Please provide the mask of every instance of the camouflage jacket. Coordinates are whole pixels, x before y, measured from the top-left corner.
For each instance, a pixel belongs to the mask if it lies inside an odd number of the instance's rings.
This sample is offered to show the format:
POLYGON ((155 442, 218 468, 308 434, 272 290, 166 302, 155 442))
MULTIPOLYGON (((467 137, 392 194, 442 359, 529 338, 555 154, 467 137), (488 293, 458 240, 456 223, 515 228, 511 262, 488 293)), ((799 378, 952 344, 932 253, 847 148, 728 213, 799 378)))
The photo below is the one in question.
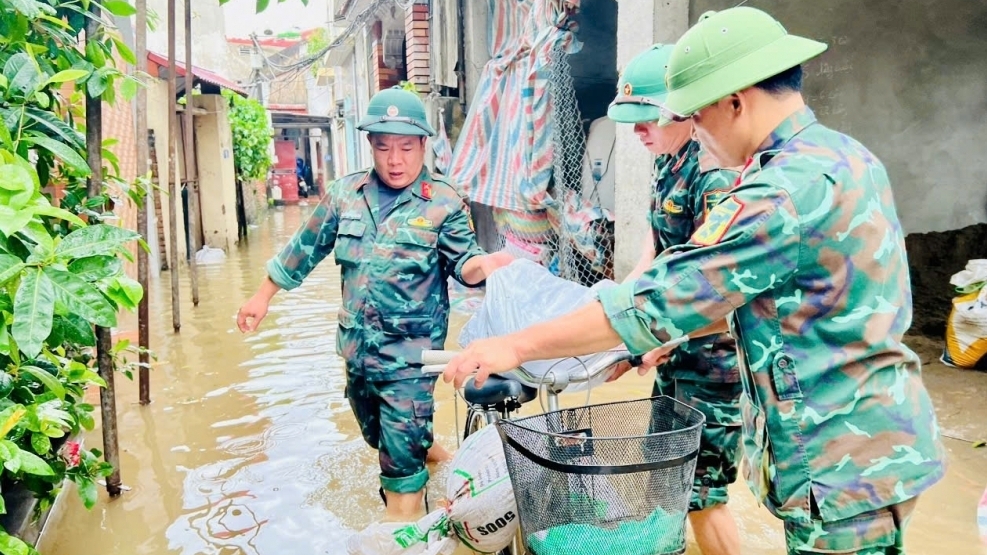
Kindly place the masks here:
MULTIPOLYGON (((650 218, 656 254, 670 247, 685 244, 703 222, 707 214, 731 189, 738 175, 736 171, 718 169, 715 160, 701 152, 699 142, 689 141, 677 154, 660 156, 656 158, 650 218)), ((739 379, 735 341, 729 333, 693 339, 674 351, 669 361, 661 369, 676 378, 723 383, 736 383, 739 379)), ((722 422, 722 424, 737 424, 737 422, 722 422)))
POLYGON ((819 124, 810 109, 803 108, 779 125, 748 163, 739 185, 715 207, 687 244, 665 252, 638 281, 598 293, 610 322, 632 352, 641 353, 729 316, 740 350, 742 380, 748 402, 743 402, 745 473, 751 488, 777 516, 786 519, 836 521, 910 499, 937 482, 944 474, 944 452, 931 400, 921 378, 919 357, 901 342, 912 318, 911 288, 903 236, 887 174, 881 162, 859 142, 819 124))
POLYGON ((272 281, 285 290, 295 288, 332 251, 341 268, 343 301, 338 315, 337 352, 344 358, 349 372, 365 375, 368 379, 380 381, 421 377, 421 350, 442 349, 447 335, 449 311, 448 280, 450 276, 466 285, 462 277, 463 266, 471 258, 484 253, 476 242, 467 201, 447 182, 434 178, 424 169, 419 179, 406 188, 396 200, 390 214, 381 221, 378 212, 376 173, 365 171, 346 176, 334 182, 305 225, 299 229, 277 257, 269 262, 267 268, 272 281))

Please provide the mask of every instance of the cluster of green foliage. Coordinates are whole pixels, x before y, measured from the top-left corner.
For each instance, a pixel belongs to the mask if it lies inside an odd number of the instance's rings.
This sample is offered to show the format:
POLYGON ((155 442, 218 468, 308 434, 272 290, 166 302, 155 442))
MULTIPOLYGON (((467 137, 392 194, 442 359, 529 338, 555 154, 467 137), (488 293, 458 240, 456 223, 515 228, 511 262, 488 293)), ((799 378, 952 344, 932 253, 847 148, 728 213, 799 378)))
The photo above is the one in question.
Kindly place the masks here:
MULTIPOLYGON (((132 98, 140 82, 117 67, 117 60, 135 64, 134 54, 113 30, 110 16, 128 17, 137 13, 131 4, 123 0, 0 0, 0 133, 0 465, 0 485, 5 489, 20 483, 39 498, 39 510, 48 509, 66 478, 77 484, 86 508, 95 505, 98 479, 112 471, 97 449, 83 450, 65 439, 94 426, 93 407, 83 401, 87 388, 106 386, 94 368, 95 326, 113 327, 119 310, 135 310, 143 294, 142 287, 123 272, 123 260, 132 258, 130 248, 138 234, 112 225, 114 200, 106 187, 92 195, 86 183, 93 172, 88 162, 83 124, 84 94, 111 103, 132 98), (94 17, 102 29, 80 46, 81 32, 94 17), (64 193, 56 206, 51 195, 55 187, 64 193)), ((102 144, 105 182, 140 203, 146 191, 122 181, 112 139, 102 144)), ((34 554, 33 548, 0 529, 0 554, 12 555, 34 554)), ((129 346, 121 341, 111 353, 116 357, 129 346)), ((0 512, 6 511, 1 497, 0 512)))
POLYGON ((256 100, 244 98, 230 91, 224 89, 222 93, 230 106, 229 117, 231 128, 235 170, 239 180, 246 182, 264 177, 273 162, 270 152, 270 146, 273 130, 269 123, 266 108, 256 100))

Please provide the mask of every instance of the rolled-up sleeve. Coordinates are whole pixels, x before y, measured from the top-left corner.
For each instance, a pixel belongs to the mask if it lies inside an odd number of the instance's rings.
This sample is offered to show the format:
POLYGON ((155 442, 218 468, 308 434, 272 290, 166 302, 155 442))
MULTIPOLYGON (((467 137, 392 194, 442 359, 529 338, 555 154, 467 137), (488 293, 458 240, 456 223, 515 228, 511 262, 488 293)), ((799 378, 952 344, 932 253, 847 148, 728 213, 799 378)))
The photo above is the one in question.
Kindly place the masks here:
POLYGON ((337 192, 335 182, 314 210, 305 224, 299 228, 278 255, 267 262, 266 269, 271 281, 284 290, 289 290, 299 287, 303 281, 311 272, 333 249, 338 228, 338 220, 334 206, 334 199, 337 192))
POLYGON ((801 239, 797 212, 785 190, 765 185, 746 185, 735 190, 712 210, 703 226, 698 229, 687 244, 670 248, 659 255, 651 267, 638 280, 600 291, 598 297, 613 328, 632 353, 641 354, 722 320, 732 311, 789 279, 798 267, 801 239))
POLYGON ((480 287, 484 282, 476 284, 466 283, 463 277, 463 267, 472 258, 486 254, 484 250, 477 243, 476 236, 471 223, 468 201, 463 197, 458 208, 449 215, 443 224, 438 244, 443 263, 444 271, 466 287, 480 287))

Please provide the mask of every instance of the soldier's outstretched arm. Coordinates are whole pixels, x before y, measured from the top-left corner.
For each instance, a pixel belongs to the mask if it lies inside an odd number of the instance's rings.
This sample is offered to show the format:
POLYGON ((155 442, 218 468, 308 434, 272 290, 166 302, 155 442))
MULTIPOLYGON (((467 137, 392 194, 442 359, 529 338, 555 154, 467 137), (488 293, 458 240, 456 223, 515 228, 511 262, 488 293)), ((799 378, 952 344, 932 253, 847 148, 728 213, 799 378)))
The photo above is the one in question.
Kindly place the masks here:
POLYGON ((479 385, 487 374, 512 370, 524 362, 589 354, 624 343, 633 354, 644 354, 684 336, 716 329, 730 312, 789 279, 798 266, 802 238, 795 208, 785 191, 766 185, 751 185, 735 191, 712 210, 704 225, 697 230, 687 245, 661 253, 647 272, 638 280, 598 291, 600 301, 551 321, 509 335, 474 342, 447 366, 444 379, 460 383, 475 371, 479 385))
POLYGON ((338 224, 334 201, 336 184, 334 183, 315 209, 305 224, 297 230, 291 239, 278 255, 266 264, 267 274, 255 295, 245 303, 238 312, 237 319, 238 328, 243 332, 255 331, 266 315, 270 301, 277 292, 283 289, 289 290, 300 286, 305 277, 331 252, 335 242, 338 224))

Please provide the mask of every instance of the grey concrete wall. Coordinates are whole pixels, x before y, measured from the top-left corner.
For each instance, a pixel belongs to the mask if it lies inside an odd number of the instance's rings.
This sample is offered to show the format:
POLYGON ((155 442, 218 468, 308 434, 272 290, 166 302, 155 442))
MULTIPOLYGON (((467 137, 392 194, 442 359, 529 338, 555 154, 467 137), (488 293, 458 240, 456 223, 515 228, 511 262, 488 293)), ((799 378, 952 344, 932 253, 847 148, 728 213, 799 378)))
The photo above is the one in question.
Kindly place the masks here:
MULTIPOLYGON (((987 129, 987 0, 820 0, 812 3, 777 0, 751 0, 747 5, 766 10, 780 20, 790 32, 826 42, 831 46, 822 56, 806 64, 806 99, 824 124, 852 135, 875 153, 888 168, 899 212, 906 234, 958 229, 987 221, 987 157, 983 156, 987 129)), ((695 21, 703 11, 736 5, 733 0, 691 0, 690 21, 695 21)))
MULTIPOLYGON (((649 239, 650 235, 646 214, 650 201, 651 172, 654 158, 647 152, 633 133, 632 125, 618 124, 616 134, 615 176, 616 184, 615 257, 614 261, 616 278, 620 280, 632 270, 640 254, 642 242, 649 239)), ((617 55, 617 67, 620 72, 634 56, 656 42, 674 42, 688 27, 689 0, 623 0, 618 4, 617 55)))

